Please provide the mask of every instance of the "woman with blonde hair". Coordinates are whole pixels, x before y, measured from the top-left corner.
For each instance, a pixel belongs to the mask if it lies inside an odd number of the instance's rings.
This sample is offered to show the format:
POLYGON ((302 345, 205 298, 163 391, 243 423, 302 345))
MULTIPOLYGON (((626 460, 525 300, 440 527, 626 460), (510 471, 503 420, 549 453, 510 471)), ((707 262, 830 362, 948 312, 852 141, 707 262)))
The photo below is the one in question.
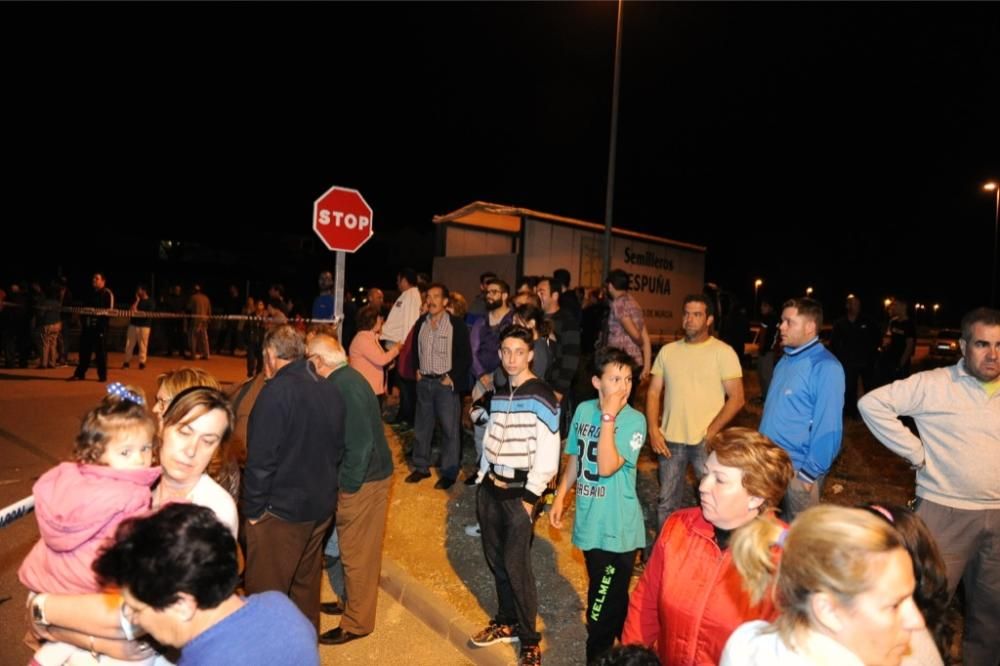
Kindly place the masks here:
POLYGON ((768 536, 785 528, 773 515, 794 473, 788 454, 760 432, 746 428, 728 428, 708 440, 705 475, 699 485, 700 507, 684 509, 673 513, 661 529, 642 577, 632 594, 621 643, 654 646, 662 662, 673 666, 717 664, 727 639, 735 628, 750 619, 772 619, 778 614, 768 590, 781 551, 768 536), (734 562, 738 542, 733 536, 745 532, 751 537, 741 542, 754 557, 743 557, 747 565, 738 570, 734 562))
POLYGON ((785 543, 776 581, 776 595, 781 613, 772 625, 762 620, 745 623, 729 639, 722 657, 721 665, 779 665, 898 666, 909 652, 912 634, 925 626, 913 597, 915 582, 912 563, 901 536, 890 523, 864 510, 821 504, 800 514, 787 532, 775 535, 785 543))

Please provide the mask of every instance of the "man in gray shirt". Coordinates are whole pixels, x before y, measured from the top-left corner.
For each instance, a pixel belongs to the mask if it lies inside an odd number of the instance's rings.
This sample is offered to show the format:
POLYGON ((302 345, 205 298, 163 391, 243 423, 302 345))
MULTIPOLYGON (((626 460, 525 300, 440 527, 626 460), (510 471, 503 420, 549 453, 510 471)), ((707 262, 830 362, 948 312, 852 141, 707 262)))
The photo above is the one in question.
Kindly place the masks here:
POLYGON ((916 471, 917 512, 935 537, 947 568, 949 593, 954 593, 960 579, 964 579, 966 605, 963 656, 965 664, 995 664, 1000 650, 1000 532, 1000 347, 1000 310, 979 307, 963 317, 960 345, 964 357, 955 365, 921 372, 868 393, 858 403, 859 410, 870 430, 885 446, 910 462, 916 471), (902 425, 899 416, 910 416, 916 421, 919 437, 902 425))

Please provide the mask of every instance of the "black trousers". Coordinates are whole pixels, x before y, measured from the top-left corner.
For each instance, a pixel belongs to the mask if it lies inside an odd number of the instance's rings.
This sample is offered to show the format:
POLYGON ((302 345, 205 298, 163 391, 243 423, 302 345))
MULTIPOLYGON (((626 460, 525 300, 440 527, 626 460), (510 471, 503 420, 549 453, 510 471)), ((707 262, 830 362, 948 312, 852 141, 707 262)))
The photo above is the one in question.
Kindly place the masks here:
POLYGON ((516 631, 522 647, 526 645, 537 645, 542 637, 536 630, 537 604, 537 587, 531 564, 530 552, 533 539, 534 515, 529 516, 520 497, 501 499, 497 496, 497 490, 489 480, 484 480, 477 490, 477 514, 486 562, 494 575, 499 607, 494 620, 502 624, 517 624, 516 631))
POLYGON ((628 609, 629 584, 635 561, 636 551, 617 553, 596 549, 583 551, 588 575, 587 613, 586 618, 588 634, 586 646, 586 659, 588 664, 610 649, 621 635, 628 609))
POLYGON ((858 391, 858 382, 860 378, 864 393, 876 389, 875 371, 874 364, 867 365, 843 364, 845 376, 845 393, 844 412, 851 416, 858 416, 857 402, 859 398, 858 391))
POLYGON ((79 347, 79 362, 74 374, 81 379, 85 378, 87 372, 90 366, 91 354, 94 353, 99 382, 107 381, 107 354, 104 331, 90 327, 84 327, 81 332, 79 347))
POLYGON ((416 401, 416 381, 403 378, 397 374, 397 384, 400 394, 400 400, 396 419, 405 421, 412 426, 415 425, 416 401))

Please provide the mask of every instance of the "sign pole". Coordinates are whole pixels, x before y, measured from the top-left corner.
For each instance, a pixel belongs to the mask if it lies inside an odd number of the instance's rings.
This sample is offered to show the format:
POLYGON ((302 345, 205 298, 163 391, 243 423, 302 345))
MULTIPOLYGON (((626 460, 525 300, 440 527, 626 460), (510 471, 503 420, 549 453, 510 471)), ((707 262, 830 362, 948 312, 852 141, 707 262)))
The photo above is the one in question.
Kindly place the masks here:
POLYGON ((334 282, 334 310, 333 315, 336 321, 338 339, 342 340, 345 291, 345 252, 355 252, 372 237, 373 210, 356 189, 333 186, 314 202, 313 211, 313 228, 326 247, 336 255, 334 282))
POLYGON ((336 321, 337 331, 337 337, 339 341, 343 342, 343 310, 345 290, 344 287, 345 263, 345 251, 335 251, 336 256, 334 284, 334 317, 336 321))

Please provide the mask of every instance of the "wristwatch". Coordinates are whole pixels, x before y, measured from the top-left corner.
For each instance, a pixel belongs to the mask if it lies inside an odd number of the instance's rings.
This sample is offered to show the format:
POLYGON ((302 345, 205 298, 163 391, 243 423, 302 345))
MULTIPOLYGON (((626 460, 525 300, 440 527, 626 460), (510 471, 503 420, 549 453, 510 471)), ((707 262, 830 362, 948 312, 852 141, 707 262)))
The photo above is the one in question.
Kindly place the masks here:
POLYGON ((613 422, 615 420, 615 416, 609 413, 602 413, 601 418, 602 422, 607 423, 613 422))
POLYGON ((49 624, 46 619, 44 613, 44 608, 45 594, 37 594, 32 598, 30 607, 32 620, 36 623, 45 626, 49 624))

